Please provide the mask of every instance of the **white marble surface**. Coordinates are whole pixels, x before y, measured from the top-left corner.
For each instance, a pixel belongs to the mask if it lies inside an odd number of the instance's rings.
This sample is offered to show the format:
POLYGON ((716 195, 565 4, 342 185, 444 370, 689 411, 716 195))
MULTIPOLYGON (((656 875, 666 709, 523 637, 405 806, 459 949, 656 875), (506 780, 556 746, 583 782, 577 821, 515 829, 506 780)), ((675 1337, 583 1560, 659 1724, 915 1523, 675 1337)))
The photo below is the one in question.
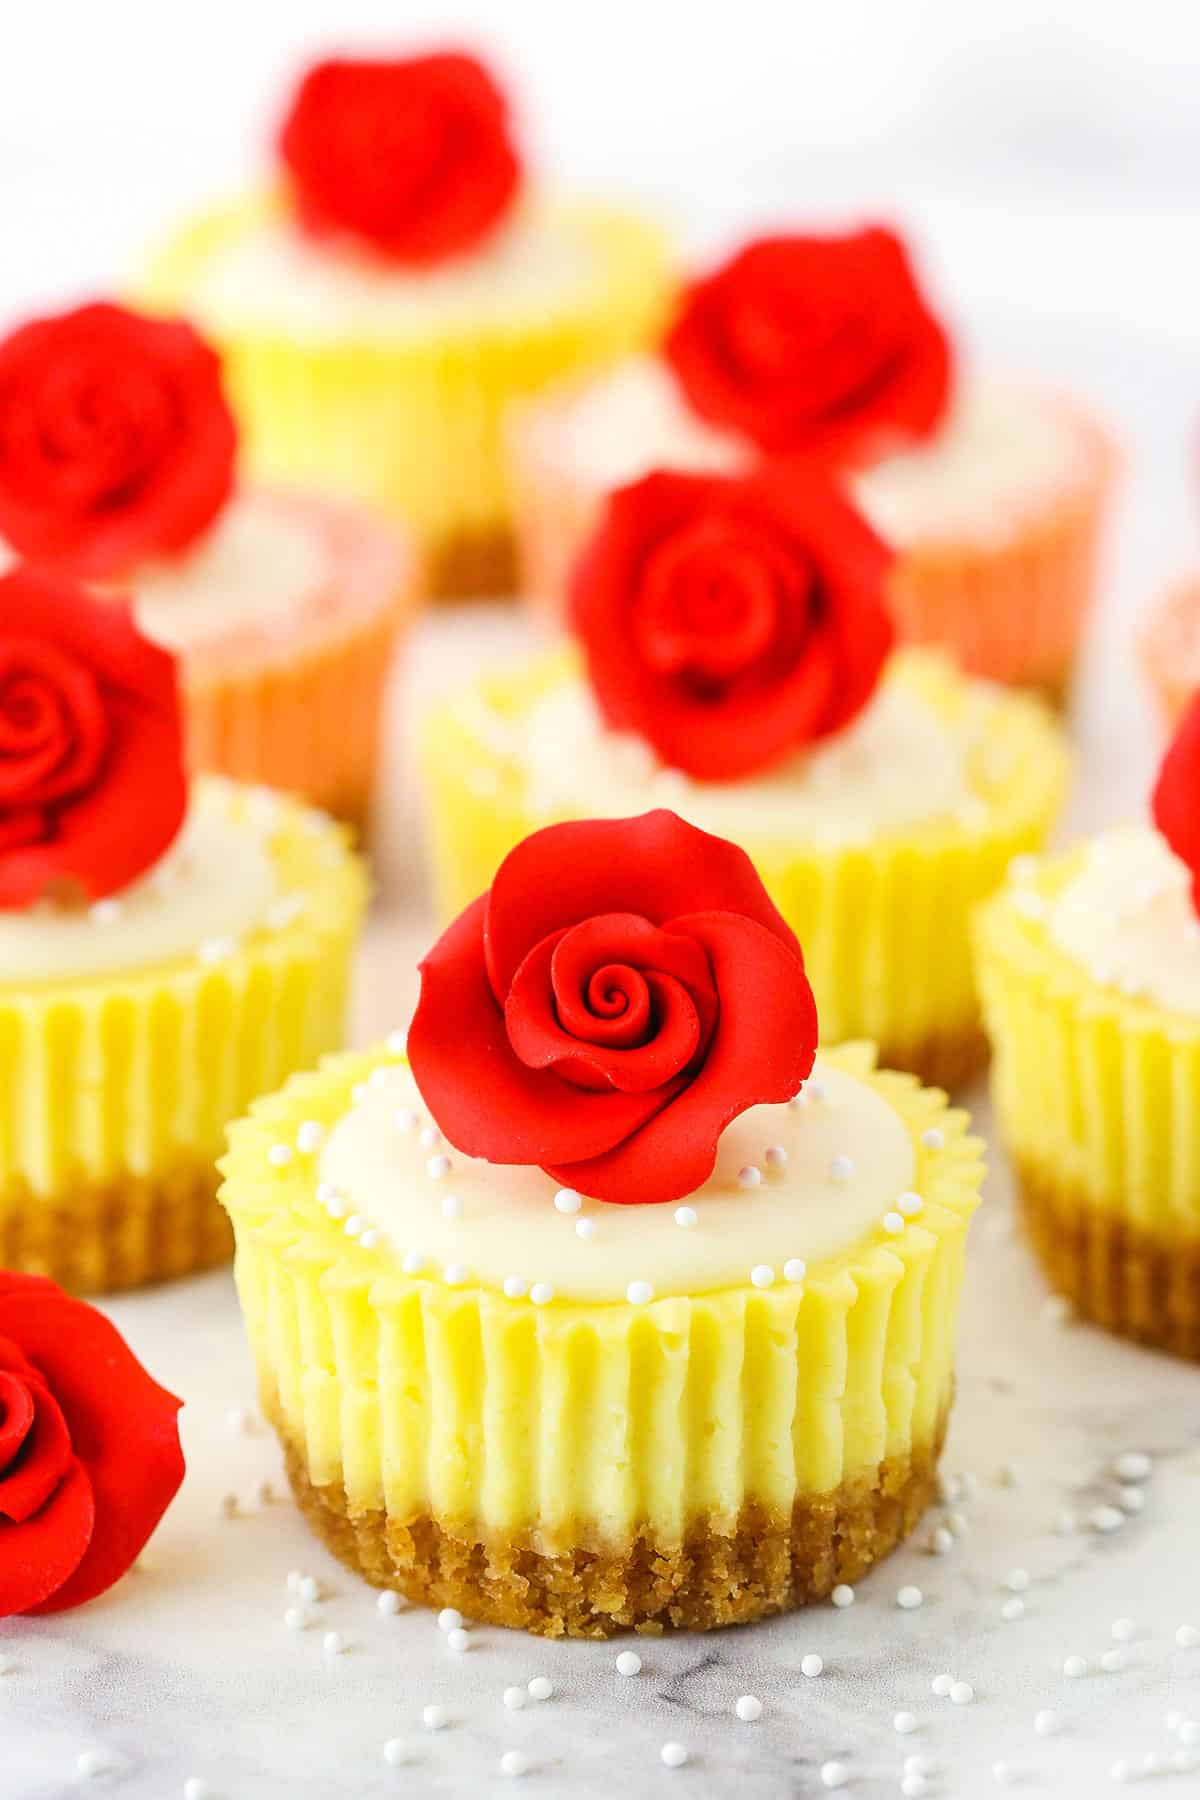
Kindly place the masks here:
MULTIPOLYGON (((129 1800, 173 1800, 190 1776, 209 1782, 212 1800, 373 1800, 382 1796, 506 1792, 498 1761, 508 1747, 529 1753, 529 1792, 575 1800, 666 1792, 753 1800, 822 1793, 821 1764, 844 1761, 854 1796, 898 1795, 905 1756, 930 1758, 929 1796, 968 1800, 996 1791, 991 1763, 1010 1763, 1016 1793, 1088 1800, 1111 1790, 1110 1764, 1180 1748, 1164 1722, 1169 1710, 1200 1719, 1200 1651, 1175 1646, 1180 1623, 1200 1624, 1200 1373, 1057 1320, 1026 1250, 1011 1237, 1009 1186, 997 1151, 986 1207, 974 1234, 963 1326, 959 1399, 944 1467, 972 1476, 973 1495, 957 1504, 967 1526, 946 1556, 928 1552, 929 1528, 863 1585, 857 1601, 734 1633, 640 1643, 644 1673, 626 1681, 613 1670, 618 1646, 550 1645, 480 1628, 466 1656, 450 1653, 431 1616, 412 1610, 391 1618, 309 1538, 289 1501, 258 1502, 259 1482, 281 1483, 273 1440, 229 1423, 254 1402, 231 1284, 222 1274, 116 1302, 110 1310, 155 1373, 184 1396, 189 1478, 136 1574, 79 1614, 0 1627, 0 1800, 62 1800, 85 1789, 129 1800), (1089 1527, 1091 1510, 1113 1498, 1112 1458, 1133 1448, 1154 1458, 1143 1510, 1108 1536, 1089 1527), (316 1576, 324 1593, 312 1629, 293 1635, 283 1624, 289 1570, 316 1576), (501 1703, 504 1688, 541 1672, 555 1682, 555 1697, 513 1715, 501 1703), (1136 1622, 1119 1671, 1099 1670, 1115 1618, 1136 1622), (974 1684, 975 1703, 958 1708, 929 1690, 943 1670, 974 1684), (1013 1568, 1030 1574, 1023 1619, 1001 1618, 1013 1568), (95 1748, 113 1760, 94 1788, 77 1775, 77 1756, 95 1748), (664 1770, 658 1751, 669 1738, 689 1747, 687 1767, 664 1770), (764 1702, 758 1723, 739 1723, 732 1705, 745 1692, 764 1702), (1061 1714, 1062 1732, 1043 1739, 1032 1722, 1043 1707, 1061 1714), (920 1584, 925 1605, 903 1612, 894 1598, 902 1583, 920 1584), (385 1765, 381 1747, 396 1736, 410 1748, 403 1767, 385 1765), (424 1730, 421 1709, 444 1705, 446 1729, 424 1730), (897 1735, 891 1721, 903 1709, 918 1716, 913 1735, 897 1735), (343 1632, 347 1653, 327 1658, 322 1635, 343 1632), (1063 1659, 1086 1656, 1088 1676, 1065 1679, 1063 1659), (798 1668, 811 1650, 826 1660, 815 1681, 798 1668), (1077 1515, 1077 1531, 1054 1529, 1064 1508, 1077 1515), (238 1496, 239 1517, 223 1517, 225 1495, 238 1496)), ((1028 317, 1012 288, 977 334, 1010 362, 1054 369, 1109 407, 1134 452, 1129 496, 1077 707, 1082 772, 1067 834, 1140 808, 1155 753, 1155 736, 1127 647, 1134 618, 1150 592, 1195 548, 1191 446, 1200 357, 1181 311, 1154 339, 1114 321, 1082 327, 1072 306, 1028 317)), ((397 711, 394 785, 381 835, 384 893, 373 929, 357 1030, 364 1037, 406 1017, 424 925, 416 825, 404 760, 409 694, 426 694, 472 659, 519 652, 522 632, 500 611, 474 609, 437 618, 425 630, 397 711)), ((1164 1793, 1195 1793, 1200 1775, 1164 1775, 1164 1793)), ((1153 238, 1166 254, 1180 239, 1182 212, 1153 238)), ((1082 230, 1080 256, 1098 254, 1098 237, 1082 230)))

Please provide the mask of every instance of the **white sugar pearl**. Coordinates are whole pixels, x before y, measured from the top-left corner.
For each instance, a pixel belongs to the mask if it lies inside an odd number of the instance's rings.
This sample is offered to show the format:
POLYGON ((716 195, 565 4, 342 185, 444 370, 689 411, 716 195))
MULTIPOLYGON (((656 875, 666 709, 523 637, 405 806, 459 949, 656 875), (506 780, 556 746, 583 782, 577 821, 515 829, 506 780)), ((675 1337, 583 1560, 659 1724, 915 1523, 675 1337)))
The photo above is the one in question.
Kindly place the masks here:
POLYGON ((832 1180, 839 1183, 849 1182, 853 1178, 855 1171, 854 1161, 848 1155, 839 1154, 833 1157, 829 1165, 829 1175, 832 1180))
POLYGON ((1106 1649, 1099 1657, 1100 1668, 1107 1673, 1118 1673, 1125 1667, 1125 1656, 1121 1649, 1106 1649))
POLYGON ((954 1684, 953 1677, 947 1673, 943 1673, 934 1677, 931 1686, 932 1692, 939 1697, 948 1697, 954 1684))
POLYGON ((855 1591, 852 1586, 843 1583, 836 1585, 832 1592, 831 1597, 833 1605, 839 1609, 849 1607, 855 1603, 855 1591))
POLYGON ((1114 1784, 1123 1785, 1132 1780, 1134 1771, 1131 1763, 1125 1759, 1118 1759, 1110 1765, 1109 1773, 1110 1779, 1114 1784))
POLYGON ((944 1134, 939 1128, 930 1128, 922 1133, 922 1145, 929 1150, 942 1150, 945 1142, 944 1134))
POLYGON ((321 1146, 325 1135, 324 1127, 318 1121, 308 1120, 301 1123, 297 1131, 296 1148, 302 1154, 311 1155, 321 1146))
POLYGON ((436 1621, 439 1630, 445 1633, 461 1628, 464 1623, 463 1616, 459 1610, 451 1607, 440 1609, 436 1621))
POLYGON ((470 1649, 471 1643, 470 1633, 462 1626, 446 1633, 446 1642, 449 1649, 458 1654, 464 1654, 470 1649))
POLYGON ((997 1760, 991 1764, 992 1780, 999 1786, 1006 1786, 1012 1784, 1014 1773, 1010 1764, 1003 1760, 997 1760))
POLYGON ((427 1163, 427 1173, 430 1179, 435 1181, 445 1179, 451 1171, 451 1160, 444 1152, 430 1157, 427 1163))
POLYGON ((456 1219, 461 1217, 464 1209, 461 1197, 455 1194, 447 1194, 442 1199, 440 1209, 443 1217, 449 1219, 456 1219))
POLYGON ((803 1259, 795 1258, 790 1258, 785 1263, 783 1267, 784 1278, 790 1283, 795 1284, 803 1282, 807 1272, 806 1264, 803 1259))
POLYGON ((750 1273, 751 1283, 758 1288, 767 1288, 773 1285, 775 1280, 775 1270, 769 1265, 761 1264, 753 1267, 750 1273))
POLYGON ((663 1764, 670 1768, 678 1768, 684 1766, 688 1760, 688 1751, 684 1745, 676 1741, 668 1741, 662 1745, 660 1752, 660 1758, 663 1764))
POLYGON ((502 1702, 507 1710, 520 1710, 526 1706, 528 1698, 526 1689, 515 1684, 505 1688, 502 1695, 502 1702))
POLYGON ((293 1153, 291 1146, 283 1143, 272 1144, 267 1153, 267 1160, 271 1167, 284 1168, 292 1161, 293 1153))
POLYGON ((1116 1642, 1123 1643, 1131 1641, 1136 1635, 1136 1624, 1131 1618, 1121 1617, 1113 1620, 1110 1629, 1111 1635, 1116 1642))
POLYGON ((407 1134, 414 1130, 418 1123, 418 1115, 412 1109, 405 1108, 397 1110, 393 1117, 393 1124, 396 1129, 407 1134))
POLYGON ((770 1171, 774 1173, 781 1173, 786 1170, 788 1163, 788 1154, 786 1148, 780 1145, 772 1145, 765 1150, 764 1161, 770 1171))
POLYGON ((342 1634, 337 1631, 331 1631, 324 1634, 322 1641, 322 1648, 327 1655, 334 1656, 341 1655, 346 1648, 346 1643, 342 1634))
POLYGON ((410 1275, 418 1274, 425 1267, 426 1259, 422 1253, 411 1249, 403 1255, 401 1265, 403 1272, 410 1275))
POLYGON ((736 1700, 735 1709, 737 1718, 744 1722, 755 1722, 761 1717, 763 1710, 762 1701, 753 1695, 743 1695, 736 1700))
POLYGON ((1058 1713, 1050 1709, 1042 1709, 1036 1713, 1033 1723, 1035 1733, 1040 1736, 1052 1736, 1060 1729, 1061 1719, 1058 1713))
POLYGON ((955 1681, 949 1691, 949 1697, 954 1705, 967 1705, 974 1701, 975 1693, 971 1684, 964 1681, 955 1681))
POLYGON ((553 1685, 549 1678, 543 1675, 530 1679, 527 1685, 529 1696, 536 1701, 545 1701, 553 1695, 553 1685))
POLYGON ((1180 1625, 1175 1632, 1175 1641, 1177 1646, 1184 1649, 1192 1649, 1200 1646, 1200 1631, 1194 1625, 1184 1623, 1180 1625))
POLYGON ((421 1148, 428 1150, 434 1150, 441 1139, 441 1133, 433 1125, 428 1125, 421 1128, 418 1135, 418 1142, 421 1148))
POLYGON ((815 1104, 821 1104, 826 1099, 826 1089, 824 1083, 818 1078, 810 1077, 803 1087, 803 1093, 808 1102, 815 1104))
POLYGON ((618 1673, 624 1677, 632 1677, 638 1675, 641 1671, 643 1666, 641 1657, 634 1651, 623 1651, 617 1655, 615 1666, 618 1673))
POLYGON ((821 1765, 820 1776, 823 1785, 828 1789, 839 1789, 845 1785, 849 1777, 849 1772, 845 1764, 835 1761, 830 1761, 821 1765))
POLYGON ((1003 1583, 1012 1593, 1022 1593, 1028 1590, 1030 1583, 1030 1577, 1028 1571, 1020 1566, 1009 1570, 1003 1583))
POLYGON ((212 1793, 211 1787, 207 1781, 199 1777, 188 1777, 183 1784, 183 1800, 209 1800, 212 1793))
POLYGON ((505 1278, 503 1284, 503 1291, 506 1297, 513 1299, 519 1299, 524 1297, 528 1290, 528 1282, 523 1278, 516 1275, 510 1275, 505 1278))
POLYGON ((687 1206, 679 1206, 674 1213, 674 1223, 682 1229, 691 1229, 697 1224, 698 1216, 694 1208, 687 1206))
POLYGON ((113 1759, 108 1751, 100 1749, 91 1749, 80 1752, 76 1759, 77 1772, 83 1779, 93 1779, 111 1771, 113 1767, 113 1759))
POLYGON ((815 1679, 823 1673, 824 1665, 823 1659, 818 1653, 808 1653, 802 1659, 800 1665, 801 1672, 807 1679, 815 1679))
POLYGON ((917 1774, 927 1777, 935 1773, 935 1765, 929 1757, 919 1753, 911 1753, 904 1758, 903 1767, 903 1774, 917 1774))
POLYGON ((378 1594, 376 1602, 377 1609, 380 1614, 386 1616, 394 1616, 399 1612, 401 1604, 400 1597, 394 1590, 384 1590, 378 1594))
POLYGON ((588 1241, 595 1237, 597 1229, 596 1221, 589 1217, 580 1217, 575 1222, 574 1228, 576 1236, 581 1240, 588 1241))
POLYGON ((883 1229, 890 1235, 897 1235, 903 1231, 905 1223, 903 1216, 899 1212, 890 1211, 883 1216, 882 1223, 883 1229))
POLYGON ((582 1196, 576 1191, 567 1187, 562 1187, 555 1193, 553 1203, 556 1211, 564 1215, 573 1215, 579 1213, 583 1204, 582 1196))
POLYGON ((1152 1464, 1149 1456, 1141 1452, 1126 1452, 1119 1456, 1114 1463, 1114 1472, 1120 1481, 1137 1483, 1146 1480, 1151 1474, 1152 1464))
POLYGON ((198 961, 207 966, 214 966, 229 959, 235 954, 237 946, 234 939, 227 937, 203 939, 197 951, 198 961))
POLYGON ((1117 1497, 1117 1503, 1124 1512, 1131 1515, 1135 1515, 1143 1512, 1146 1502, 1146 1493, 1144 1488, 1133 1486, 1123 1486, 1120 1490, 1117 1497))
POLYGON ((320 1599, 320 1587, 315 1578, 309 1576, 302 1578, 298 1585, 297 1592, 301 1601, 308 1605, 316 1604, 320 1599))
POLYGON ((448 1721, 446 1710, 442 1705, 432 1704, 424 1707, 422 1711, 422 1721, 427 1730, 436 1731, 443 1729, 448 1721))
POLYGON ((1024 1600, 1019 1596, 1014 1596, 1004 1601, 1000 1609, 1001 1618, 1007 1622, 1013 1622, 1025 1617, 1026 1607, 1024 1600))
POLYGON ((407 1748, 403 1740, 399 1738, 391 1738, 385 1741, 382 1750, 383 1759, 389 1766, 396 1767, 400 1766, 407 1760, 407 1748))
POLYGON ((1090 1515, 1090 1523, 1095 1531, 1105 1534, 1115 1531, 1124 1523, 1124 1516, 1117 1508, 1107 1505, 1102 1505, 1093 1509, 1090 1515))
POLYGON ((901 1586, 896 1596, 897 1604, 903 1610, 913 1610, 921 1607, 924 1599, 923 1592, 918 1586, 912 1585, 901 1586))
POLYGON ((459 1263, 446 1264, 443 1270, 443 1280, 448 1287, 458 1287, 466 1284, 470 1278, 470 1272, 466 1265, 459 1263))
POLYGON ((376 1249, 380 1241, 380 1234, 373 1228, 368 1228, 361 1233, 359 1240, 360 1246, 366 1250, 376 1249))
POLYGON ((526 1774, 530 1767, 530 1762, 526 1753, 518 1749, 511 1749, 504 1752, 501 1756, 499 1765, 502 1774, 508 1777, 520 1777, 526 1774))
POLYGON ((924 1200, 920 1195, 909 1190, 899 1196, 897 1202, 897 1210, 906 1218, 913 1218, 919 1216, 924 1208, 924 1200))
POLYGON ((1064 1659, 1063 1668, 1063 1674, 1068 1678, 1079 1678, 1086 1675, 1088 1666, 1085 1658, 1079 1655, 1069 1655, 1064 1659))
POLYGON ((933 1553, 940 1556, 948 1554, 954 1547, 955 1539, 953 1534, 945 1525, 940 1525, 934 1528, 930 1538, 930 1548, 933 1553))
POLYGON ((929 1794, 929 1784, 925 1776, 916 1772, 911 1772, 903 1775, 900 1784, 900 1792, 904 1800, 922 1800, 929 1794))
POLYGON ((283 1616, 285 1627, 292 1632, 299 1632, 306 1629, 310 1622, 310 1616, 302 1607, 291 1607, 286 1609, 283 1616))
POLYGON ((533 1283, 530 1289, 529 1296, 533 1304, 537 1306, 546 1305, 554 1299, 555 1291, 553 1285, 548 1282, 542 1281, 533 1283))
POLYGON ((94 923, 101 926, 111 925, 120 919, 124 910, 120 899, 110 897, 93 903, 88 909, 89 920, 94 923))
POLYGON ((918 1726, 918 1721, 916 1715, 910 1711, 900 1711, 895 1714, 893 1720, 893 1728, 898 1734, 908 1735, 914 1732, 918 1726))
POLYGON ((757 1188, 761 1184, 762 1178, 761 1171, 755 1165, 745 1165, 739 1170, 737 1179, 740 1186, 745 1189, 757 1188))
POLYGON ((345 1221, 343 1229, 348 1236, 357 1238, 364 1227, 364 1222, 359 1214, 351 1214, 345 1221))
POLYGON ((646 1305, 653 1299, 653 1286, 645 1280, 635 1280, 628 1284, 626 1292, 627 1301, 633 1305, 646 1305))

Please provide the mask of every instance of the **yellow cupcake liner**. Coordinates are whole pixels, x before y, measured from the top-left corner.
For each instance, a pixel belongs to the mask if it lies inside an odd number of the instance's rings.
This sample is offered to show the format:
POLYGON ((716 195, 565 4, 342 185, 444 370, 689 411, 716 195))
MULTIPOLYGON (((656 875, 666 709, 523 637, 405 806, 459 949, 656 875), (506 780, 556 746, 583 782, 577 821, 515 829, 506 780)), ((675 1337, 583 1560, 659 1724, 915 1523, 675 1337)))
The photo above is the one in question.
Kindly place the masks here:
POLYGON ((78 1289, 129 1286, 219 1260, 230 1244, 215 1200, 216 1168, 228 1125, 258 1096, 342 1043, 352 956, 366 900, 366 877, 341 828, 298 805, 262 791, 199 783, 235 809, 255 806, 271 824, 271 851, 289 907, 213 962, 200 957, 91 978, 0 986, 0 1265, 51 1275, 78 1289))
POLYGON ((986 1023, 994 1045, 994 1091, 999 1119, 1013 1157, 1132 1230, 1161 1242, 1200 1240, 1200 1021, 1100 985, 1049 940, 1042 915, 1045 905, 1079 870, 1086 852, 1081 849, 1047 861, 1005 889, 982 911, 977 924, 978 963, 986 1023))
MULTIPOLYGON (((957 1086, 983 1058, 968 922, 974 906, 1000 887, 1012 857, 1041 848, 1063 803, 1069 760, 1060 729, 1040 702, 1020 694, 998 694, 987 730, 971 751, 971 778, 981 800, 978 822, 932 821, 857 846, 759 837, 749 829, 738 836, 780 909, 801 940, 827 1044, 863 1036, 879 1044, 881 1061, 945 1086, 957 1086)), ((484 682, 468 696, 442 706, 425 723, 422 750, 435 897, 442 918, 453 917, 488 887, 501 860, 523 836, 553 821, 533 812, 520 762, 505 743, 505 731, 576 664, 562 654, 484 682)), ((911 650, 895 659, 896 677, 917 686, 935 708, 952 719, 970 699, 970 685, 940 658, 911 650)))
MULTIPOLYGON (((482 314, 478 327, 387 336, 346 331, 323 340, 290 337, 284 328, 218 329, 231 399, 245 429, 247 457, 258 473, 349 494, 389 510, 418 532, 440 591, 485 587, 511 567, 510 498, 506 421, 510 406, 571 373, 597 367, 655 339, 672 292, 667 244, 656 225, 615 209, 580 205, 556 209, 564 229, 584 239, 597 264, 597 278, 578 296, 548 299, 525 318, 501 323, 482 314)), ((137 287, 137 298, 157 310, 188 312, 209 259, 278 215, 279 201, 261 196, 215 208, 179 228, 151 258, 137 287)))
POLYGON ((351 1517, 386 1510, 390 1530, 424 1519, 474 1540, 519 1533, 541 1552, 614 1548, 644 1530, 661 1546, 679 1546, 697 1518, 731 1532, 750 1502, 787 1518, 801 1497, 825 1494, 915 1450, 935 1455, 952 1393, 956 1313, 966 1237, 982 1177, 981 1149, 962 1114, 908 1076, 874 1071, 874 1050, 859 1044, 830 1053, 830 1060, 871 1085, 903 1119, 911 1134, 924 1210, 896 1239, 879 1227, 851 1250, 812 1266, 803 1285, 745 1286, 641 1306, 554 1301, 540 1307, 482 1286, 447 1287, 436 1274, 404 1275, 396 1252, 352 1241, 318 1203, 313 1159, 273 1166, 272 1146, 293 1143, 303 1119, 331 1126, 348 1110, 355 1087, 397 1056, 374 1052, 337 1058, 261 1102, 232 1130, 221 1192, 237 1236, 236 1279, 265 1405, 314 1487, 343 1489, 351 1517))

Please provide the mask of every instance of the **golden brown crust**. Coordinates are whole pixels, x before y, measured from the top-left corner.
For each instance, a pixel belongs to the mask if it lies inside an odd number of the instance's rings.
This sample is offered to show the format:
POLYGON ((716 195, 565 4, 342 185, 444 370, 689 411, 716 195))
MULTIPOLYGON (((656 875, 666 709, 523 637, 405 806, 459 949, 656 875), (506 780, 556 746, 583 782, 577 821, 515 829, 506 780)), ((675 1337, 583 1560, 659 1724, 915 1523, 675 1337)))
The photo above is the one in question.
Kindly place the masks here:
POLYGON ((854 1583, 913 1530, 932 1498, 941 1439, 884 1462, 874 1473, 797 1502, 789 1519, 754 1501, 744 1507, 732 1534, 700 1521, 680 1546, 659 1546, 644 1532, 621 1548, 544 1554, 527 1539, 483 1542, 450 1530, 429 1516, 406 1520, 391 1519, 381 1510, 353 1513, 340 1483, 318 1487, 311 1482, 304 1453, 281 1428, 290 1483, 310 1526, 339 1560, 377 1587, 396 1589, 412 1601, 435 1608, 454 1607, 470 1618, 550 1637, 602 1638, 627 1629, 655 1635, 669 1627, 701 1630, 749 1622, 825 1598, 839 1582, 854 1583))
POLYGON ((924 1085, 954 1092, 966 1085, 988 1065, 990 1046, 986 1034, 979 1025, 971 1024, 952 1032, 945 1031, 933 1034, 917 1043, 883 1042, 878 1049, 878 1066, 916 1075, 924 1085))
POLYGON ((1052 1286, 1070 1300, 1080 1315, 1122 1335, 1193 1361, 1200 1361, 1200 1240, 1167 1241, 1137 1230, 1126 1221, 1093 1205, 1078 1187, 1069 1187, 1026 1163, 1018 1173, 1024 1219, 1033 1246, 1052 1286))
POLYGON ((462 529, 444 537, 427 547, 426 558, 432 595, 437 599, 503 598, 517 592, 517 555, 512 529, 505 525, 486 529, 462 529))
POLYGON ((119 1291, 212 1268, 232 1259, 233 1239, 229 1218, 215 1198, 219 1178, 212 1162, 196 1162, 159 1177, 125 1176, 103 1185, 82 1181, 65 1184, 60 1194, 50 1197, 36 1194, 22 1181, 10 1181, 0 1195, 0 1268, 48 1276, 73 1292, 93 1294, 119 1291))

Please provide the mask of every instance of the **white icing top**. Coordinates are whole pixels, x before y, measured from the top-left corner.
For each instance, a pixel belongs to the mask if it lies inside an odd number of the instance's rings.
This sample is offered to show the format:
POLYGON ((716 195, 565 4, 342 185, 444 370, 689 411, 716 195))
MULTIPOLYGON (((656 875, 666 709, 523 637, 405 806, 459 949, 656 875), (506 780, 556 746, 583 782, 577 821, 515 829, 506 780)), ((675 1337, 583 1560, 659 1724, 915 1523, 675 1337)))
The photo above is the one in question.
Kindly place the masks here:
POLYGON ((771 769, 726 783, 695 781, 679 771, 663 767, 644 739, 605 728, 583 678, 564 678, 511 725, 493 712, 471 712, 470 724, 519 765, 534 816, 630 816, 664 804, 704 830, 741 840, 748 834, 832 844, 863 842, 928 821, 949 817, 969 826, 983 814, 968 778, 968 754, 992 695, 982 683, 959 720, 944 720, 902 672, 902 664, 893 664, 871 701, 845 730, 771 769))
POLYGON ((475 330, 488 323, 502 327, 586 294, 600 270, 585 224, 571 215, 532 205, 525 208, 480 248, 426 270, 407 269, 370 256, 356 245, 314 241, 284 217, 264 220, 213 251, 199 272, 189 294, 189 312, 217 332, 258 327, 308 340, 376 334, 393 340, 397 334, 475 330))
POLYGON ((0 911, 0 983, 26 984, 30 981, 88 979, 118 970, 128 972, 194 957, 218 960, 235 948, 239 937, 271 920, 272 904, 280 900, 275 864, 270 851, 270 813, 235 804, 239 789, 211 777, 195 785, 190 814, 179 836, 159 863, 121 894, 89 907, 48 901, 29 911, 0 911))
POLYGON ((777 1280, 803 1279, 793 1262, 817 1263, 852 1247, 875 1230, 913 1183, 916 1161, 908 1128, 892 1107, 865 1082, 819 1061, 803 1103, 755 1106, 730 1125, 720 1139, 714 1175, 687 1202, 696 1222, 677 1224, 675 1204, 625 1206, 585 1199, 575 1215, 555 1209, 558 1184, 537 1168, 495 1165, 462 1156, 428 1135, 428 1116, 407 1065, 378 1071, 350 1112, 333 1128, 320 1155, 319 1176, 335 1193, 339 1207, 384 1233, 398 1261, 417 1253, 434 1276, 457 1264, 483 1286, 501 1288, 508 1277, 549 1284, 557 1297, 594 1301, 624 1301, 631 1282, 647 1282, 656 1298, 748 1284, 752 1266, 769 1266, 777 1280), (742 1186, 738 1174, 751 1166, 762 1174, 758 1186, 742 1186), (579 1220, 590 1221, 595 1231, 585 1238, 575 1229, 579 1220), (766 1157, 767 1148, 784 1150, 786 1161, 766 1157), (435 1159, 449 1156, 447 1173, 435 1159))
POLYGON ((330 554, 316 529, 295 509, 249 489, 238 492, 203 537, 178 558, 145 566, 134 578, 136 618, 146 634, 172 650, 187 651, 218 643, 232 631, 245 626, 285 632, 325 586, 332 572, 330 554))
MULTIPOLYGON (((1072 415, 1051 394, 1028 385, 973 376, 960 382, 953 408, 934 437, 923 445, 886 458, 855 479, 852 489, 868 518, 884 538, 899 545, 968 532, 1003 537, 1017 516, 1084 476, 1090 465, 1088 448, 1072 415)), ((694 415, 666 365, 645 356, 630 360, 590 384, 564 405, 556 421, 566 462, 588 486, 601 491, 633 481, 658 466, 730 472, 749 462, 752 448, 732 435, 714 430, 694 415)))
POLYGON ((1101 985, 1114 988, 1131 997, 1147 999, 1172 1010, 1200 1017, 1200 924, 1191 900, 1191 875, 1156 831, 1146 825, 1111 830, 1089 843, 1082 868, 1045 906, 1045 929, 1053 944, 1101 985))

